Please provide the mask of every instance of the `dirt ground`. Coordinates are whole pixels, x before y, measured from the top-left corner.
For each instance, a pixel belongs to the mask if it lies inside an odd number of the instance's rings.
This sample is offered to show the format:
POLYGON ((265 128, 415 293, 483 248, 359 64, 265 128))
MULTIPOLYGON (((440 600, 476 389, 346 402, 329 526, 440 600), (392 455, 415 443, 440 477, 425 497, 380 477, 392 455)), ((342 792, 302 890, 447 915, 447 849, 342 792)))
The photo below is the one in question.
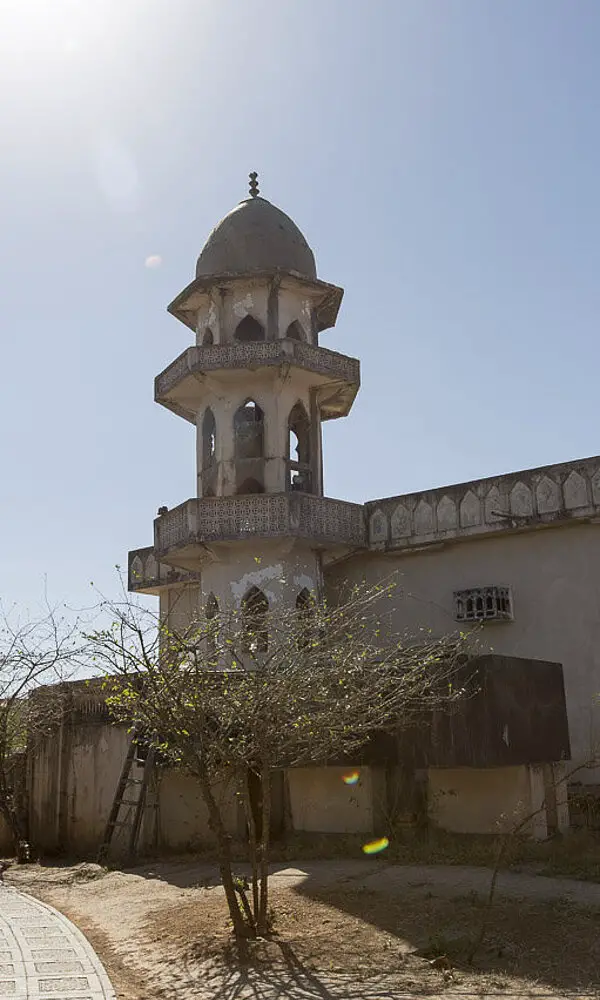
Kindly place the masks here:
POLYGON ((205 863, 193 864, 188 860, 108 872, 95 865, 12 867, 4 881, 58 907, 84 931, 103 960, 119 997, 128 1000, 276 1000, 392 1000, 407 996, 600 997, 600 885, 508 872, 500 878, 499 896, 492 911, 486 943, 471 967, 465 958, 479 928, 490 871, 484 868, 388 865, 379 858, 360 861, 303 862, 301 866, 277 865, 272 880, 274 939, 255 943, 242 962, 233 950, 224 897, 213 867, 205 863))

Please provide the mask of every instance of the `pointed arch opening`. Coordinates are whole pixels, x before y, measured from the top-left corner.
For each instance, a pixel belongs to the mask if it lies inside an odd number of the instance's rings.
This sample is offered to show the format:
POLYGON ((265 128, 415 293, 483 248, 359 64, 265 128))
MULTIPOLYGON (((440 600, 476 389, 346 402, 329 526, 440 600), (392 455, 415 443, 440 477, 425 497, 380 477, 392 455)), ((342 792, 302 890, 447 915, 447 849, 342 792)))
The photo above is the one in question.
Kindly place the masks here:
POLYGON ((214 336, 211 328, 207 327, 203 334, 202 343, 203 346, 209 346, 214 344, 214 336))
POLYGON ((214 620, 218 618, 219 611, 219 607, 217 599, 212 591, 207 598, 205 609, 205 615, 207 628, 206 643, 207 652, 210 661, 214 661, 217 656, 218 641, 217 622, 214 620))
POLYGON ((297 644, 299 649, 307 648, 310 642, 313 624, 314 606, 314 601, 313 596, 307 588, 303 588, 298 595, 296 599, 297 625, 297 644))
POLYGON ((248 476, 236 490, 237 495, 261 494, 265 492, 263 484, 258 479, 248 476))
POLYGON ((240 322, 236 328, 234 335, 235 340, 242 343, 259 342, 265 340, 265 330, 261 323, 251 315, 247 315, 240 322))
POLYGON ((202 466, 204 471, 213 466, 216 460, 216 421, 212 410, 209 406, 205 411, 202 426, 202 466))
POLYGON ((303 328, 299 321, 295 320, 288 326, 286 333, 286 338, 302 342, 306 340, 303 328))
POLYGON ((267 652, 269 643, 268 628, 268 617, 269 605, 267 597, 258 587, 252 585, 243 597, 241 606, 242 616, 242 628, 243 632, 242 643, 244 651, 252 655, 267 652))
POLYGON ((249 399, 239 407, 234 416, 235 455, 236 459, 257 459, 263 457, 264 449, 264 413, 258 404, 253 399, 249 399))
POLYGON ((291 411, 288 420, 287 487, 290 491, 311 492, 312 488, 310 434, 310 422, 302 402, 297 402, 291 411))

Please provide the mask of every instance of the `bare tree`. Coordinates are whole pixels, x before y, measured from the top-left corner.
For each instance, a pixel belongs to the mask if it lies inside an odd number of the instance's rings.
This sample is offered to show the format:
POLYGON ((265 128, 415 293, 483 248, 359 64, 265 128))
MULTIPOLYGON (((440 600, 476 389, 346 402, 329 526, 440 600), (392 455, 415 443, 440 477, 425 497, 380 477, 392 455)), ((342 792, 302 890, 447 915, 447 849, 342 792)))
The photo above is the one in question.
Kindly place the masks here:
POLYGON ((15 852, 19 860, 27 860, 29 853, 27 819, 24 798, 24 777, 25 755, 52 731, 60 721, 62 710, 61 699, 50 688, 47 693, 40 690, 43 686, 56 684, 70 677, 79 659, 82 641, 78 621, 72 621, 57 608, 47 604, 39 617, 24 617, 14 608, 8 610, 0 603, 0 813, 5 820, 13 837, 15 852))
POLYGON ((147 609, 130 602, 109 606, 113 625, 90 636, 96 663, 102 663, 108 676, 109 702, 116 716, 152 740, 169 761, 182 765, 197 777, 220 850, 220 869, 235 935, 264 935, 268 929, 268 871, 272 776, 275 770, 354 759, 376 731, 399 731, 432 710, 454 701, 462 694, 457 682, 465 656, 465 636, 434 638, 425 632, 411 641, 394 633, 391 623, 393 585, 355 589, 335 606, 308 598, 293 609, 270 611, 260 592, 249 597, 239 612, 210 611, 210 617, 193 621, 184 631, 177 631, 147 609), (248 853, 252 871, 252 906, 233 874, 231 842, 216 787, 221 782, 231 782, 244 807, 248 830, 248 853), (259 808, 251 784, 260 787, 259 808))

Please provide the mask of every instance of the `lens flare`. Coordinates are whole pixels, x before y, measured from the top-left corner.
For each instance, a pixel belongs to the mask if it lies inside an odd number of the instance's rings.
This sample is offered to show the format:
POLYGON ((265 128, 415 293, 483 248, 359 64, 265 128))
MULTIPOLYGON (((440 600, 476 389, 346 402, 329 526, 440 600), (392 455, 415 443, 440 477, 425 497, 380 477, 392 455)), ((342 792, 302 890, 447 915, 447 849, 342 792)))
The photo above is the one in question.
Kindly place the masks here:
POLYGON ((387 837, 383 837, 367 843, 363 845, 362 849, 365 854, 370 855, 378 854, 389 846, 389 841, 387 837))
POLYGON ((147 257, 145 263, 146 268, 151 269, 156 269, 160 267, 162 263, 162 256, 155 254, 147 257))
POLYGON ((353 771, 343 776, 343 782, 347 785, 352 786, 357 784, 360 776, 358 771, 353 771))

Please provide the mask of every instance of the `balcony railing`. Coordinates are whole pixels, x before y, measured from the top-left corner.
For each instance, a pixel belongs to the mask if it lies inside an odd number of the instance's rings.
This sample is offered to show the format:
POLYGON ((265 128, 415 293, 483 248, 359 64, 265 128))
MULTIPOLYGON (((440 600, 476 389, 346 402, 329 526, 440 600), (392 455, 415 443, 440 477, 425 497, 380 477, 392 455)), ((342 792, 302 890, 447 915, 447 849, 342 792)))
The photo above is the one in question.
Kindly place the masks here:
POLYGON ((358 360, 327 349, 288 339, 274 341, 250 343, 238 343, 190 347, 155 378, 155 399, 160 401, 187 376, 199 372, 260 366, 274 366, 287 362, 325 376, 332 381, 343 381, 360 387, 360 364, 358 360))
POLYGON ((242 539, 290 537, 303 538, 322 546, 341 545, 360 548, 367 544, 363 506, 333 499, 298 493, 277 494, 255 494, 240 496, 192 499, 156 519, 154 523, 155 537, 154 548, 157 558, 165 557, 173 551, 204 543, 242 539))

